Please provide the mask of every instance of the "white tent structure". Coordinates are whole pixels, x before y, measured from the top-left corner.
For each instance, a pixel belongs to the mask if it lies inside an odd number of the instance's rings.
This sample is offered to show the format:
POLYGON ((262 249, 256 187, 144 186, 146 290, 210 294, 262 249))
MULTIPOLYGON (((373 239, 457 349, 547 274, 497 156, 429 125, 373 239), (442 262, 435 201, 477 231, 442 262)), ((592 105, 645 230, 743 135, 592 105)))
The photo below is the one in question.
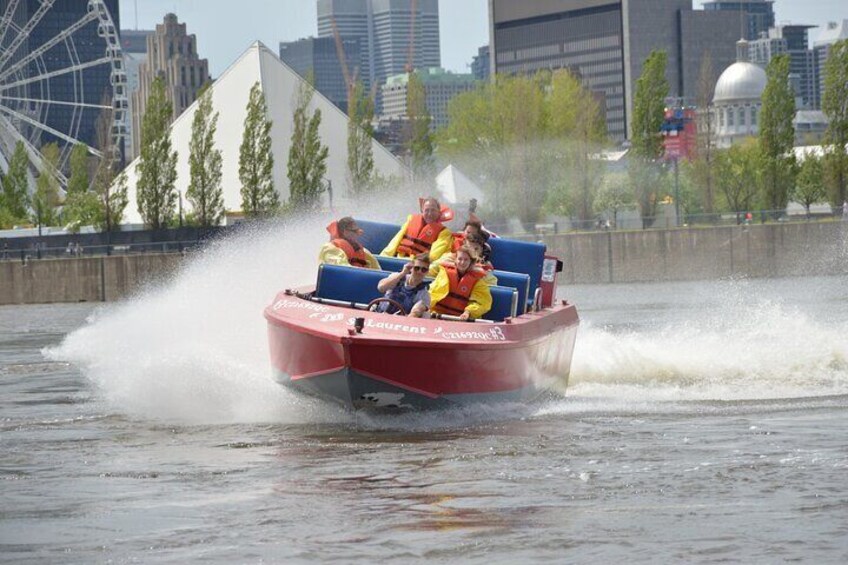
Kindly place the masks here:
POLYGON ((450 164, 441 171, 436 177, 436 185, 442 199, 446 202, 452 204, 461 203, 467 203, 472 199, 476 199, 481 205, 484 201, 485 197, 481 189, 454 165, 450 164))
MULTIPOLYGON (((257 81, 264 94, 270 118, 273 122, 271 132, 274 161, 273 176, 274 184, 282 203, 289 199, 287 164, 293 125, 293 117, 298 91, 304 79, 284 63, 268 48, 260 42, 255 42, 211 85, 213 112, 219 112, 215 144, 222 153, 222 182, 225 210, 236 211, 241 209, 240 181, 238 176, 239 156, 250 89, 257 81)), ((346 176, 348 116, 316 90, 311 102, 312 110, 321 109, 322 119, 319 132, 323 144, 329 146, 326 180, 332 181, 334 206, 345 201, 348 193, 346 176)), ((176 189, 182 197, 186 211, 191 206, 184 200, 190 179, 188 158, 192 121, 199 103, 195 102, 171 124, 170 133, 173 148, 178 152, 176 189)), ((394 175, 405 179, 406 170, 402 162, 376 141, 372 141, 375 171, 385 176, 394 175)), ((125 223, 141 223, 136 196, 136 159, 126 167, 129 203, 124 216, 125 223)))

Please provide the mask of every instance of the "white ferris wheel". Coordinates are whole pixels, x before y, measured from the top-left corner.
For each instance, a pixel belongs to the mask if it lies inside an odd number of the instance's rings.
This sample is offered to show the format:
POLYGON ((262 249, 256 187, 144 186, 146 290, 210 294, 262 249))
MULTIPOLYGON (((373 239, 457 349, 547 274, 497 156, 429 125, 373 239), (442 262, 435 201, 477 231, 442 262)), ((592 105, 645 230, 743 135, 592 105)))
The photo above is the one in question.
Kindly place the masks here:
POLYGON ((44 170, 39 148, 45 143, 56 142, 59 148, 59 166, 55 174, 63 191, 67 185, 68 160, 72 148, 91 132, 92 115, 102 116, 110 126, 105 152, 88 141, 90 154, 113 163, 120 158, 121 142, 126 135, 125 119, 128 106, 126 74, 120 46, 119 34, 104 0, 77 0, 86 10, 68 22, 67 12, 51 13, 57 0, 4 0, 5 8, 0 19, 0 165, 5 173, 17 143, 22 142, 27 152, 32 172, 44 170), (103 89, 103 80, 92 80, 92 72, 108 73, 107 88, 103 89), (91 31, 96 26, 96 37, 91 31))

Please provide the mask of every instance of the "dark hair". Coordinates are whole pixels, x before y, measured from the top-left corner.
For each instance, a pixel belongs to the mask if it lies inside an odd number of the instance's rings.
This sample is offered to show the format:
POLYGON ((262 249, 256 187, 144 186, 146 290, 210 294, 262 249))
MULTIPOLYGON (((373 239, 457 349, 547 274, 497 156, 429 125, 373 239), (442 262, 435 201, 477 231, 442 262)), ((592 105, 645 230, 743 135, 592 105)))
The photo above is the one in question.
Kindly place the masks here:
POLYGON ((484 237, 479 233, 473 232, 465 236, 465 242, 475 244, 482 246, 486 241, 484 237))
POLYGON ((349 216, 340 218, 337 223, 337 227, 340 234, 347 229, 359 229, 354 219, 349 216))
POLYGON ((430 196, 423 199, 422 198, 421 205, 422 209, 428 202, 430 202, 434 203, 437 208, 441 207, 439 200, 434 197, 430 196))
POLYGON ((489 262, 492 253, 492 249, 490 245, 485 241, 482 245, 482 255, 481 260, 485 262, 489 262))
POLYGON ((483 243, 489 239, 490 235, 483 227, 481 222, 476 220, 469 220, 465 222, 464 228, 471 226, 475 228, 476 232, 483 238, 483 243))
POLYGON ((417 260, 425 263, 429 265, 431 263, 430 256, 428 252, 423 252, 414 256, 413 261, 417 260))

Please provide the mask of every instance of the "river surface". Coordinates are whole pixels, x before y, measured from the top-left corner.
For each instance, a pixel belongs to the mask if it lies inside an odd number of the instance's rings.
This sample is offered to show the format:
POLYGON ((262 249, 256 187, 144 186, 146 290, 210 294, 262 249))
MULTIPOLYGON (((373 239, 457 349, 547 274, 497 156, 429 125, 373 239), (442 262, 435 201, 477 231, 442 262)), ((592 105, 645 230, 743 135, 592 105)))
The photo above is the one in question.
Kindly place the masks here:
POLYGON ((220 250, 198 260, 177 277, 122 303, 0 307, 0 561, 12 563, 182 563, 411 562, 454 561, 476 563, 566 562, 645 562, 846 563, 848 556, 848 286, 847 277, 568 287, 559 290, 580 307, 581 321, 567 399, 529 408, 484 406, 438 414, 373 417, 354 415, 288 394, 271 381, 261 309, 280 285, 302 276, 282 268, 269 283, 267 266, 255 261, 222 269, 220 250))

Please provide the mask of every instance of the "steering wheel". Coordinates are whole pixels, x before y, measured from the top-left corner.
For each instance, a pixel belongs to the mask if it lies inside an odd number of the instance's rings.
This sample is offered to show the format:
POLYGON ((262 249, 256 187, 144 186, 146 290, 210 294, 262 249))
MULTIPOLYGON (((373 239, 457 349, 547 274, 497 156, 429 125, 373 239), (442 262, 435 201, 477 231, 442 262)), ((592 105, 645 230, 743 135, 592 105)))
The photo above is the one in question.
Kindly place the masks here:
POLYGON ((367 307, 367 311, 376 311, 375 307, 380 304, 384 302, 388 303, 396 308, 398 311, 393 314, 407 316, 408 314, 405 309, 403 305, 393 299, 385 297, 379 297, 370 301, 367 307))

